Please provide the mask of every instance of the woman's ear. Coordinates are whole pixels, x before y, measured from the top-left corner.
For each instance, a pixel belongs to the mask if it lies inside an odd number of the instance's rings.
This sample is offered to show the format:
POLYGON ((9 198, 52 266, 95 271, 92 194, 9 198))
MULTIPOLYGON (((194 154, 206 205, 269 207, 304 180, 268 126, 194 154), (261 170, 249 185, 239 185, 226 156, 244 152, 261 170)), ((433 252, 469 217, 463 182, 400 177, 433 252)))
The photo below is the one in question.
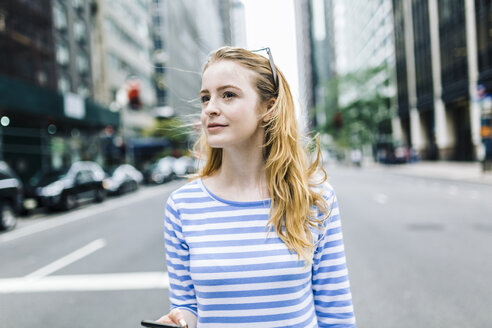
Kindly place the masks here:
POLYGON ((265 114, 263 117, 263 122, 266 123, 270 121, 273 115, 272 110, 272 109, 274 105, 276 100, 275 98, 271 98, 267 103, 266 109, 266 113, 265 114))

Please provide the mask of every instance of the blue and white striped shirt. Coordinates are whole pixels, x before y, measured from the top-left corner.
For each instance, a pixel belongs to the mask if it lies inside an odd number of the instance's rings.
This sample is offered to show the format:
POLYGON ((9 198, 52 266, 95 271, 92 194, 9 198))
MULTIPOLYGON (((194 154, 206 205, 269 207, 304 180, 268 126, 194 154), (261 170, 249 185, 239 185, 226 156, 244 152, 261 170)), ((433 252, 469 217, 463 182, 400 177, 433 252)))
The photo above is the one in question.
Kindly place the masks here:
POLYGON ((211 193, 199 178, 174 191, 169 198, 166 207, 165 230, 166 255, 170 286, 171 308, 184 308, 198 316, 198 328, 243 327, 355 327, 355 320, 347 270, 337 200, 332 188, 326 183, 323 193, 329 204, 333 204, 329 219, 325 221, 324 228, 312 233, 318 241, 312 265, 306 266, 304 260, 299 260, 297 254, 290 251, 274 230, 267 227, 271 201, 240 202, 225 200, 211 193))

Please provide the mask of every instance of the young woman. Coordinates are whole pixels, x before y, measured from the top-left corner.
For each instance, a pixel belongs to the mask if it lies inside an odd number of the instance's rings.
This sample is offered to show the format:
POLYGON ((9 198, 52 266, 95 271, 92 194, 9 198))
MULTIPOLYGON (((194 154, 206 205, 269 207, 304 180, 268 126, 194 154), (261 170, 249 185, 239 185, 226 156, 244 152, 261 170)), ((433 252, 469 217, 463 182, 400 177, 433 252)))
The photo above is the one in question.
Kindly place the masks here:
POLYGON ((300 140, 291 92, 283 75, 275 66, 268 47, 269 59, 241 48, 223 47, 213 53, 204 67, 201 92, 202 108, 201 116, 202 134, 197 143, 206 161, 194 180, 172 193, 166 205, 165 236, 166 254, 170 285, 171 312, 160 318, 160 322, 197 327, 356 327, 347 270, 337 201, 332 188, 325 182, 326 176, 318 164, 319 153, 312 165, 300 140))

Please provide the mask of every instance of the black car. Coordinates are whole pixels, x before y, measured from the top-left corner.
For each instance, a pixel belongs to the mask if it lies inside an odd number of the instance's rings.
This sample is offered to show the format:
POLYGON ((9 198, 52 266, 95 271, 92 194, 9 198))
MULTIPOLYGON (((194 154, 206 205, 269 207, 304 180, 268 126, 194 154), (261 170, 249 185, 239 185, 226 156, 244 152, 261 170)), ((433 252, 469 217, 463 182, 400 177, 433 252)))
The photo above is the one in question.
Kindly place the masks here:
POLYGON ((86 161, 74 162, 70 167, 54 170, 40 172, 33 177, 29 182, 30 197, 35 197, 39 207, 40 205, 49 209, 56 209, 69 210, 76 207, 80 201, 91 200, 98 202, 102 202, 106 197, 106 190, 103 185, 106 175, 100 165, 94 162, 86 161))
POLYGON ((21 209, 23 198, 23 188, 22 183, 18 177, 4 161, 0 161, 0 230, 9 230, 14 228, 17 222, 17 217, 21 209))
POLYGON ((116 194, 118 195, 137 190, 140 184, 143 180, 143 176, 141 172, 136 169, 136 168, 129 164, 122 164, 108 171, 110 175, 104 180, 104 185, 109 194, 116 194))

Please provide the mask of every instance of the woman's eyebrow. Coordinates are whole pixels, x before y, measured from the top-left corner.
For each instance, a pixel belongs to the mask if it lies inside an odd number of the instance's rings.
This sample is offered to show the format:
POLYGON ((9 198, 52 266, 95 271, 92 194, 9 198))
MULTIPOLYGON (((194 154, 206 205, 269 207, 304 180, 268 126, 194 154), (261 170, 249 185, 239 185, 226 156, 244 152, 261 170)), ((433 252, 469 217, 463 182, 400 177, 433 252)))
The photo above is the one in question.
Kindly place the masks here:
MULTIPOLYGON (((230 84, 222 86, 221 86, 217 88, 217 91, 221 91, 225 89, 232 88, 239 90, 241 90, 240 88, 234 85, 230 84)), ((209 91, 208 89, 204 89, 200 91, 200 94, 204 94, 209 93, 209 91)))
POLYGON ((242 90, 240 88, 234 85, 230 84, 229 85, 225 85, 218 88, 216 89, 219 91, 223 90, 224 89, 233 88, 238 90, 242 90))

